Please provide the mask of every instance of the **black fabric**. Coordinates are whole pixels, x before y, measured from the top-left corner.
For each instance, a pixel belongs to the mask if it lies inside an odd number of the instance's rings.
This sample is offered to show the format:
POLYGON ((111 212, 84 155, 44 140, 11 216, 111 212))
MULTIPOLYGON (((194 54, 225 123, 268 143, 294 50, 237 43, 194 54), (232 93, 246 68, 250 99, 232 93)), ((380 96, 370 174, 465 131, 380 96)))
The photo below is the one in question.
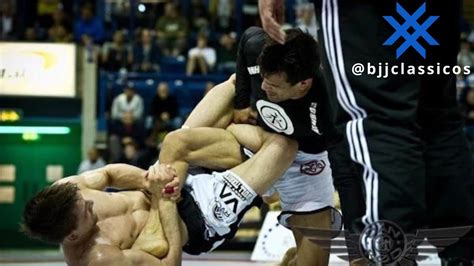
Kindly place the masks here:
MULTIPOLYGON (((405 232, 414 233, 417 229, 447 227, 474 224, 474 178, 471 173, 472 163, 463 130, 463 124, 457 107, 454 75, 404 75, 390 76, 384 79, 368 75, 354 76, 351 67, 356 63, 371 64, 386 63, 392 65, 404 63, 408 65, 455 65, 459 39, 460 1, 424 1, 419 0, 391 1, 337 1, 339 26, 340 36, 343 60, 345 72, 357 103, 367 114, 363 121, 363 137, 359 131, 356 140, 366 140, 372 168, 377 172, 378 188, 378 211, 380 220, 389 220, 399 225, 405 232), (384 20, 383 15, 397 15, 395 10, 396 2, 400 3, 410 14, 426 2, 426 13, 421 21, 425 21, 428 15, 439 15, 438 20, 427 30, 441 45, 429 46, 423 41, 419 41, 426 50, 427 58, 423 59, 413 48, 409 48, 400 58, 396 59, 396 50, 401 43, 391 46, 382 45, 395 30, 384 20)), ((474 258, 472 239, 467 238, 439 253, 440 257, 451 257, 474 258)), ((324 35, 320 34, 319 38, 323 57, 323 65, 330 89, 330 95, 333 102, 337 102, 336 88, 324 45, 324 35)), ((352 119, 340 105, 335 112, 336 123, 341 132, 346 132, 346 123, 352 119)), ((362 165, 351 162, 361 181, 366 169, 362 165)), ((316 14, 321 24, 321 1, 314 1, 316 5, 316 14)), ((343 213, 349 212, 358 213, 343 206, 343 213)), ((370 191, 360 191, 366 193, 366 197, 373 197, 370 191)), ((351 224, 362 224, 356 218, 351 224)), ((349 148, 344 153, 349 154, 349 148)), ((341 199, 347 196, 341 194, 341 199)), ((355 208, 361 208, 359 203, 355 208)))
POLYGON ((199 207, 190 193, 191 187, 185 185, 181 192, 181 200, 177 206, 179 215, 187 227, 188 235, 188 242, 183 247, 183 251, 192 255, 197 255, 208 252, 213 248, 213 244, 224 239, 228 240, 234 237, 238 229, 238 227, 245 213, 251 208, 255 206, 260 207, 263 203, 261 196, 256 196, 250 205, 240 212, 237 220, 234 224, 230 225, 230 232, 223 236, 216 235, 215 237, 207 238, 206 235, 206 229, 205 220, 199 207))
POLYGON ((205 223, 202 213, 198 206, 189 192, 190 188, 185 186, 181 191, 181 195, 182 199, 177 205, 179 215, 185 224, 187 228, 188 234, 188 241, 183 247, 183 251, 189 254, 194 255, 198 255, 211 249, 213 243, 205 239, 206 230, 205 223))

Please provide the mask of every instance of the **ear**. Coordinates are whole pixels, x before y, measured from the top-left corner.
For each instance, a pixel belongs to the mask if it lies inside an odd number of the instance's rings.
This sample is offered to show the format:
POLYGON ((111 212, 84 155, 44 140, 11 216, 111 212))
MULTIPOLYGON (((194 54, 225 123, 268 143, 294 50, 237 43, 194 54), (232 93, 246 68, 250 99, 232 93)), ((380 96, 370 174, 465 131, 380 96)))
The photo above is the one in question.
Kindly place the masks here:
POLYGON ((74 242, 78 240, 79 236, 76 232, 77 231, 75 231, 71 232, 67 237, 66 235, 65 241, 68 242, 74 242))
POLYGON ((313 78, 309 78, 304 80, 303 80, 299 82, 299 86, 302 91, 306 90, 312 86, 312 84, 313 78))

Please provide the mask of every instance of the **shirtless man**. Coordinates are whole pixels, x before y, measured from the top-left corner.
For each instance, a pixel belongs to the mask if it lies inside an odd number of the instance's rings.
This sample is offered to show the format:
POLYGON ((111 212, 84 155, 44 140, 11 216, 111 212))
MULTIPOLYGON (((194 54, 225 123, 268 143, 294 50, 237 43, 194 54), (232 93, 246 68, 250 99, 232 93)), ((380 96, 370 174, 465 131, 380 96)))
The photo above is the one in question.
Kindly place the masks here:
MULTIPOLYGON (((111 164, 99 169, 85 172, 80 175, 68 177, 60 180, 40 192, 28 202, 25 208, 22 228, 29 236, 48 242, 61 244, 67 265, 180 265, 182 243, 186 241, 186 228, 178 216, 175 202, 161 197, 161 191, 164 186, 155 179, 145 178, 145 171, 135 167, 123 164, 111 164), (133 190, 116 193, 107 193, 103 191, 106 187, 111 187, 133 190)), ((160 171, 169 177, 174 175, 170 167, 160 171)))

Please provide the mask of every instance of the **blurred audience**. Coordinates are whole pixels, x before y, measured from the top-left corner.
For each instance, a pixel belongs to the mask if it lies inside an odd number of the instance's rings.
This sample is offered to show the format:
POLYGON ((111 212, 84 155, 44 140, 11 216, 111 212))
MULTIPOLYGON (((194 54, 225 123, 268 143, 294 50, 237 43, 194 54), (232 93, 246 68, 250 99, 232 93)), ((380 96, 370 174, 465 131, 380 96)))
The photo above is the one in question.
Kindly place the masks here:
POLYGON ((80 42, 86 45, 89 40, 96 44, 103 42, 105 37, 105 31, 103 22, 97 17, 94 14, 92 5, 86 2, 81 8, 81 16, 75 21, 74 30, 74 38, 76 42, 80 42))
POLYGON ((302 4, 298 5, 296 15, 296 27, 309 34, 316 40, 318 39, 317 36, 318 27, 317 25, 315 13, 314 9, 314 5, 311 3, 304 3, 306 4, 302 4))
POLYGON ((61 8, 61 1, 59 0, 37 0, 37 21, 40 27, 42 28, 46 28, 46 29, 51 27, 53 23, 53 17, 56 10, 61 8))
MULTIPOLYGON (((211 17, 211 21, 213 26, 215 30, 220 31, 228 31, 232 29, 232 16, 234 12, 235 0, 209 0, 209 12, 211 17)), ((258 13, 258 10, 255 11, 258 13)))
POLYGON ((167 56, 171 56, 175 57, 179 55, 183 52, 186 45, 187 35, 187 22, 185 18, 181 16, 177 7, 173 2, 168 2, 165 6, 165 11, 164 15, 159 18, 156 25, 157 35, 158 40, 157 41, 163 55, 167 56))
POLYGON ((152 38, 151 31, 147 29, 142 29, 140 36, 140 41, 135 44, 133 51, 133 70, 140 72, 156 72, 160 70, 159 64, 160 56, 160 50, 158 46, 154 43, 152 38))
POLYGON ((86 159, 81 162, 77 172, 77 174, 80 174, 84 172, 92 170, 97 169, 106 165, 105 161, 104 161, 99 152, 97 148, 93 147, 93 148, 89 149, 87 153, 87 159, 86 159))
POLYGON ((460 49, 457 59, 458 63, 461 67, 468 66, 473 67, 474 65, 474 54, 471 49, 471 44, 466 40, 462 40, 461 42, 460 49))
POLYGON ((137 142, 139 146, 143 145, 145 138, 145 131, 143 125, 141 121, 135 120, 132 112, 127 110, 124 114, 121 120, 116 122, 112 124, 109 130, 109 142, 110 162, 117 162, 123 154, 122 151, 122 144, 125 138, 132 138, 137 142))
POLYGON ((206 35, 202 34, 198 34, 197 43, 196 47, 191 48, 188 53, 188 59, 186 69, 186 74, 189 75, 196 74, 194 73, 207 74, 213 70, 214 66, 216 63, 216 52, 214 48, 208 46, 207 39, 206 35))
POLYGON ((39 41, 39 39, 37 35, 37 31, 36 28, 32 27, 27 27, 24 33, 23 40, 26 42, 35 42, 39 41))
POLYGON ((48 30, 48 37, 49 41, 56 42, 65 42, 65 43, 73 41, 73 35, 71 29, 71 23, 69 19, 65 14, 63 10, 58 7, 54 12, 52 16, 53 21, 51 25, 48 30))
POLYGON ((203 0, 191 0, 191 5, 189 9, 189 15, 187 16, 189 19, 190 25, 190 29, 192 32, 199 33, 209 33, 209 15, 207 11, 207 8, 203 2, 203 0))
POLYGON ((112 71, 118 71, 124 69, 129 69, 132 63, 132 54, 130 46, 125 42, 125 37, 123 31, 118 30, 114 33, 113 38, 113 42, 104 43, 101 59, 102 66, 105 70, 112 71))
POLYGON ((234 73, 236 70, 237 46, 237 38, 235 32, 231 32, 222 34, 219 40, 219 45, 217 48, 217 71, 223 73, 227 74, 234 73))
POLYGON ((150 115, 153 121, 154 128, 161 132, 164 131, 170 131, 181 127, 182 119, 179 115, 179 106, 176 97, 170 94, 169 90, 169 86, 167 82, 160 82, 158 86, 150 108, 150 115))
POLYGON ((130 113, 132 115, 132 119, 137 121, 142 120, 143 116, 144 108, 143 100, 141 96, 136 93, 135 89, 131 86, 127 85, 124 90, 124 92, 116 96, 113 101, 112 106, 111 114, 112 120, 120 121, 124 118, 126 114, 130 113))
POLYGON ((7 0, 2 0, 0 3, 0 40, 10 40, 14 39, 16 34, 14 25, 15 23, 14 9, 11 1, 7 0))

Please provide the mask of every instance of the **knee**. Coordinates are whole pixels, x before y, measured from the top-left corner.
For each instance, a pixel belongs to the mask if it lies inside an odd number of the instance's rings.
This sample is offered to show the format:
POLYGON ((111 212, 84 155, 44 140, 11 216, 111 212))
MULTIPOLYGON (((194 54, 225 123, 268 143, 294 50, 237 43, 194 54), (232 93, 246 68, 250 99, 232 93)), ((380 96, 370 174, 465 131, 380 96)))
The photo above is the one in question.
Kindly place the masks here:
POLYGON ((180 156, 184 156, 184 154, 188 153, 190 149, 191 141, 192 137, 189 131, 189 129, 178 129, 167 134, 164 139, 163 142, 163 149, 170 149, 175 150, 178 155, 180 156))

